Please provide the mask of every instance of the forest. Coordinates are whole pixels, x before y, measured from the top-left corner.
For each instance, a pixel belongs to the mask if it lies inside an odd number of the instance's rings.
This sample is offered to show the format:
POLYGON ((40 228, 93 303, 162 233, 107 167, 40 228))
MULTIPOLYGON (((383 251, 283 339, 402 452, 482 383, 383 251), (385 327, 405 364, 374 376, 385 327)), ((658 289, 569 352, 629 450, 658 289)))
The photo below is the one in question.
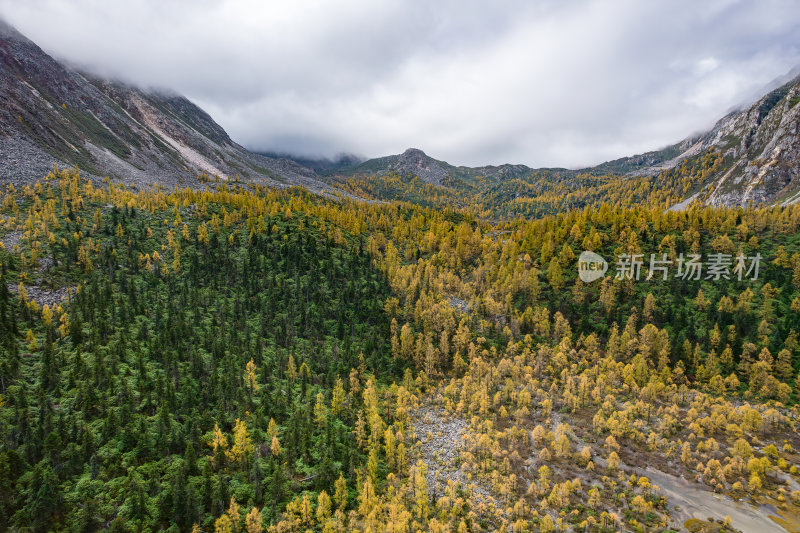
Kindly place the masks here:
POLYGON ((711 193, 710 189, 701 190, 701 185, 715 172, 729 164, 718 151, 708 150, 696 156, 685 160, 680 165, 649 176, 634 176, 551 170, 536 170, 521 176, 502 179, 485 177, 445 176, 439 184, 428 183, 413 175, 403 175, 392 172, 380 175, 348 177, 332 177, 331 182, 342 189, 363 198, 388 201, 397 200, 420 206, 444 209, 456 207, 479 218, 499 221, 517 218, 532 219, 591 206, 596 208, 605 205, 630 208, 642 205, 670 207, 695 192, 701 200, 711 193))
POLYGON ((138 190, 85 179, 77 169, 57 169, 32 186, 0 188, 0 531, 152 531, 258 532, 321 531, 452 532, 495 531, 797 531, 800 526, 800 389, 800 206, 667 209, 724 162, 712 151, 655 177, 630 179, 584 175, 571 181, 540 174, 499 184, 480 182, 437 188, 410 177, 350 178, 347 190, 374 200, 316 196, 298 187, 275 191, 254 183, 213 180, 194 188, 138 190), (694 280, 674 275, 680 260, 691 255, 762 258, 758 276, 704 275, 694 280), (655 255, 674 267, 670 275, 650 275, 647 259, 639 279, 613 276, 617 257, 655 255), (577 258, 586 249, 611 263, 605 278, 587 284, 578 277, 577 258), (689 513, 693 501, 709 507, 702 519, 689 513))

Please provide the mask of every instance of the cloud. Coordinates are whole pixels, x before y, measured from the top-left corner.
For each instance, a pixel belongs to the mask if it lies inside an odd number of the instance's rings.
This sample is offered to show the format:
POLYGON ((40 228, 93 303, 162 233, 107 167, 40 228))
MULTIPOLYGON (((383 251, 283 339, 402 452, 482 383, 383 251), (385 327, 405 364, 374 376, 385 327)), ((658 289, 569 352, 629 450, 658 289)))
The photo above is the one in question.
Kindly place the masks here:
POLYGON ((791 0, 660 0, 648 2, 629 0, 531 1, 501 0, 489 6, 473 0, 435 2, 390 0, 383 2, 300 0, 293 2, 189 0, 112 3, 100 0, 31 0, 24 2, 0 0, 0 13, 51 54, 100 73, 145 86, 171 88, 186 95, 206 109, 239 142, 250 148, 330 156, 342 151, 376 156, 399 152, 412 145, 458 165, 519 162, 535 166, 582 166, 661 147, 709 126, 725 112, 800 62, 800 5, 791 0))

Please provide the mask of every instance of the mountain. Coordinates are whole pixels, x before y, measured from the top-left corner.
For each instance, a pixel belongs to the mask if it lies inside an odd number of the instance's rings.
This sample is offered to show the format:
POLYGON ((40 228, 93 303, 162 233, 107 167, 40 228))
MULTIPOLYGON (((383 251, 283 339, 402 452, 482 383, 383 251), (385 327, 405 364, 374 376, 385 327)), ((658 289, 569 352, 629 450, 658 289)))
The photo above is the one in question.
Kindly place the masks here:
POLYGON ((800 76, 767 94, 747 109, 734 112, 720 120, 711 131, 703 135, 687 148, 682 156, 691 155, 710 148, 721 151, 728 162, 726 170, 715 175, 708 181, 706 187, 711 191, 706 203, 714 205, 744 205, 748 203, 793 203, 800 200, 800 108, 800 76))
POLYGON ((455 166, 443 161, 432 158, 419 149, 409 148, 401 154, 370 159, 350 168, 344 169, 336 174, 344 176, 361 176, 393 174, 405 175, 410 174, 418 177, 423 181, 432 185, 442 185, 447 182, 446 178, 466 180, 471 181, 478 177, 483 177, 497 180, 516 177, 529 173, 532 169, 524 165, 507 164, 496 166, 471 167, 463 166, 455 166))
POLYGON ((712 205, 746 205, 751 202, 755 204, 786 204, 800 201, 800 105, 800 78, 796 69, 791 72, 795 77, 761 97, 752 105, 734 110, 720 120, 707 132, 689 137, 665 149, 607 162, 587 170, 593 172, 612 172, 639 175, 653 174, 665 169, 672 168, 708 150, 715 150, 724 156, 724 164, 704 180, 702 191, 705 203, 712 205))
MULTIPOLYGON (((586 180, 578 178, 586 174, 597 176, 610 175, 659 178, 661 173, 675 169, 682 165, 703 170, 703 175, 692 176, 693 183, 699 180, 675 207, 683 207, 696 198, 709 205, 785 204, 800 201, 800 105, 800 77, 795 69, 778 80, 783 84, 773 88, 751 105, 736 109, 721 119, 707 132, 691 136, 666 148, 606 162, 596 166, 574 171, 563 169, 533 169, 524 165, 509 165, 474 167, 454 166, 429 156, 419 149, 410 148, 401 154, 375 158, 336 172, 338 179, 362 178, 360 189, 364 191, 363 178, 391 175, 416 176, 422 183, 439 188, 445 199, 448 194, 467 192, 487 197, 505 189, 504 198, 524 199, 547 189, 552 192, 552 183, 566 184, 569 191, 586 187, 586 180), (722 156, 721 163, 709 169, 700 161, 711 150, 722 156), (534 187, 529 186, 531 181, 538 182, 534 187)), ((405 191, 402 197, 408 199, 416 196, 405 191)), ((398 198, 394 190, 386 199, 398 198)), ((374 197, 376 187, 371 187, 371 192, 374 197)), ((618 187, 608 187, 609 193, 618 187)))
POLYGON ((695 197, 710 205, 782 204, 800 201, 800 78, 794 70, 789 81, 769 91, 755 103, 727 114, 708 132, 691 136, 667 148, 607 162, 581 171, 561 169, 533 169, 525 165, 457 166, 433 158, 413 147, 400 154, 365 160, 348 154, 328 160, 253 153, 238 145, 209 115, 186 98, 166 91, 144 90, 119 82, 102 79, 58 62, 10 26, 0 20, 0 129, 0 180, 22 183, 36 180, 51 170, 53 163, 80 167, 83 172, 97 178, 106 177, 139 187, 157 183, 167 185, 197 181, 205 173, 209 178, 255 180, 277 187, 301 185, 316 193, 341 188, 364 191, 346 180, 369 180, 375 177, 419 178, 399 195, 395 183, 389 195, 377 194, 373 185, 368 196, 379 199, 413 198, 435 192, 443 201, 466 194, 518 201, 563 186, 574 191, 592 184, 577 177, 584 175, 654 176, 682 165, 704 168, 696 163, 709 149, 722 155, 722 162, 700 177, 675 206, 682 206, 695 197), (412 191, 418 184, 435 189, 412 191))
POLYGON ((302 185, 313 191, 329 190, 329 186, 319 181, 314 171, 287 159, 270 157, 251 153, 233 141, 228 135, 208 114, 184 97, 164 91, 147 91, 84 73, 58 62, 8 24, 0 20, 0 100, 4 101, 0 113, 0 180, 21 183, 39 179, 51 170, 54 162, 68 166, 78 165, 82 171, 96 177, 107 177, 141 187, 155 182, 167 185, 196 180, 203 172, 210 177, 251 179, 275 186, 302 185))
POLYGON ((343 153, 331 158, 320 157, 318 158, 287 153, 268 151, 259 151, 255 153, 272 158, 279 158, 293 161, 304 167, 311 169, 320 174, 325 175, 332 175, 358 165, 365 161, 364 158, 353 154, 343 153))

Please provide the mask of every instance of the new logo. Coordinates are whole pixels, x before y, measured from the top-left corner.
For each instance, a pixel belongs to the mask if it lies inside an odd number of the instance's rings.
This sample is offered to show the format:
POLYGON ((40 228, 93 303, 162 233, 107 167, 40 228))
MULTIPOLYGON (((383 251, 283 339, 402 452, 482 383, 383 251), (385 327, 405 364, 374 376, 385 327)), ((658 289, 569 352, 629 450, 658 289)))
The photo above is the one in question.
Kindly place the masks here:
POLYGON ((586 283, 590 283, 603 277, 608 269, 608 264, 604 258, 594 252, 588 251, 583 251, 578 259, 578 272, 580 279, 586 283))

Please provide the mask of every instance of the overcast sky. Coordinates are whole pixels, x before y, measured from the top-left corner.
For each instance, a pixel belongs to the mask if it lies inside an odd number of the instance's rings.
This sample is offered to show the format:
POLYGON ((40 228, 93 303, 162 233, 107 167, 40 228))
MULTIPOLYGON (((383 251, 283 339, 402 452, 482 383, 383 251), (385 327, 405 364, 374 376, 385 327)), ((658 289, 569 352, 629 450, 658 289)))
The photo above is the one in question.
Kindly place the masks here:
POLYGON ((398 153, 412 146, 452 163, 473 165, 509 162, 540 166, 579 167, 664 146, 710 126, 732 107, 757 95, 768 83, 800 64, 800 3, 796 0, 613 0, 386 1, 132 0, 0 0, 0 14, 52 55, 101 73, 144 86, 175 89, 203 107, 240 143, 249 148, 321 156, 347 152, 369 157, 398 153))

